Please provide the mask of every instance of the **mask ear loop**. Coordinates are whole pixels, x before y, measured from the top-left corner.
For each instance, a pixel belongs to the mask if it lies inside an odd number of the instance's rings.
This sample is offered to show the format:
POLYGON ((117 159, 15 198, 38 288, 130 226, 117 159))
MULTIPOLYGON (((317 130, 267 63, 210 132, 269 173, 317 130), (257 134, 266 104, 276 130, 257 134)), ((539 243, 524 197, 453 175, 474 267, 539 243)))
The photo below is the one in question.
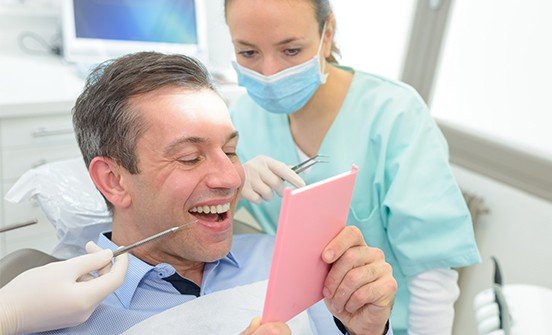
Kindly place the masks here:
POLYGON ((325 37, 325 33, 328 21, 326 20, 324 24, 321 36, 320 44, 317 52, 317 56, 322 59, 323 59, 323 64, 320 65, 320 68, 321 82, 324 83, 327 81, 328 73, 325 73, 326 61, 325 57, 320 57, 320 53, 322 49, 323 43, 325 37))

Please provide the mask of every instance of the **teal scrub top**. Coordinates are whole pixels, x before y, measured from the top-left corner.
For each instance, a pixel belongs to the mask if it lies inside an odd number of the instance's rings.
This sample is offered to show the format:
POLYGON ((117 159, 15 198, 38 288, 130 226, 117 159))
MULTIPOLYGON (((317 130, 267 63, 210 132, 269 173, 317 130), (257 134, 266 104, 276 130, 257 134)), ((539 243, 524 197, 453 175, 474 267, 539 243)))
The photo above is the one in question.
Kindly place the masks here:
MULTIPOLYGON (((350 170, 353 162, 359 169, 347 224, 356 226, 361 230, 368 245, 382 249, 398 283, 398 290, 392 313, 391 322, 395 331, 402 332, 407 329, 409 296, 406 278, 434 268, 457 268, 480 262, 469 211, 449 166, 447 143, 428 111, 427 107, 416 91, 407 85, 358 71, 354 73, 352 82, 341 109, 323 140, 318 154, 328 155, 330 163, 315 165, 305 177, 305 183, 309 184, 350 170)), ((243 163, 258 155, 266 155, 291 165, 299 164, 299 157, 292 137, 287 115, 269 113, 244 94, 231 109, 234 124, 239 133, 238 155, 243 163)), ((275 234, 282 198, 275 197, 270 201, 257 205, 244 200, 240 202, 256 219, 264 230, 271 234, 275 234)))

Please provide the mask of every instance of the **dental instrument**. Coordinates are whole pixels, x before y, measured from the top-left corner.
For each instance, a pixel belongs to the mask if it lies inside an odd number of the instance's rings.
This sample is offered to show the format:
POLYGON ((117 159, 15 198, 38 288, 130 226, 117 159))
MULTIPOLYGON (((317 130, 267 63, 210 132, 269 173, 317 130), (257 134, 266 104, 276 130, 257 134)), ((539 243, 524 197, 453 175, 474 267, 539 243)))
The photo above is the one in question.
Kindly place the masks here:
POLYGON ((329 163, 329 161, 327 160, 320 160, 317 158, 329 158, 328 156, 324 155, 318 155, 318 154, 292 167, 291 169, 298 174, 313 166, 318 163, 329 163))
POLYGON ((134 243, 130 245, 119 248, 113 252, 113 257, 116 257, 126 252, 128 252, 136 248, 145 244, 163 237, 169 234, 177 231, 182 228, 190 226, 192 224, 197 222, 197 219, 192 221, 184 224, 180 226, 176 226, 156 234, 134 243))

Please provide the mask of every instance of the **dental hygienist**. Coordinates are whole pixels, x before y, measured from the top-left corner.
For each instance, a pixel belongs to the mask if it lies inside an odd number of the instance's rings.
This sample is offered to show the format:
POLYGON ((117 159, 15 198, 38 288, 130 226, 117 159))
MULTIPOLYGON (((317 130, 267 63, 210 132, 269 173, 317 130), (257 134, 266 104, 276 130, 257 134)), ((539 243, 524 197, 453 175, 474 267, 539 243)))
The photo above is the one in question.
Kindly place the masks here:
MULTIPOLYGON (((454 315, 453 305, 458 296, 457 274, 452 268, 467 266, 480 261, 469 212, 449 167, 447 143, 431 117, 424 102, 414 89, 407 85, 337 64, 335 56, 338 51, 333 42, 336 22, 328 0, 225 0, 225 13, 236 55, 234 66, 240 84, 247 89, 248 94, 240 98, 232 109, 232 119, 241 136, 238 152, 246 171, 246 188, 243 204, 267 232, 275 233, 281 198, 261 203, 261 199, 268 200, 281 177, 297 185, 297 176, 284 167, 272 168, 278 161, 293 165, 310 156, 321 154, 329 156, 330 164, 318 164, 303 175, 307 184, 347 171, 354 162, 360 168, 347 224, 360 228, 368 244, 383 250, 399 286, 391 322, 397 334, 450 334, 454 315)), ((367 43, 359 38, 358 43, 367 43)))
POLYGON ((0 334, 16 334, 50 330, 74 326, 86 321, 101 301, 120 286, 123 282, 127 271, 128 257, 126 253, 118 256, 112 265, 113 254, 112 250, 103 250, 90 241, 86 247, 89 254, 31 269, 22 273, 0 289, 0 334), (96 278, 88 274, 97 270, 99 274, 96 278))

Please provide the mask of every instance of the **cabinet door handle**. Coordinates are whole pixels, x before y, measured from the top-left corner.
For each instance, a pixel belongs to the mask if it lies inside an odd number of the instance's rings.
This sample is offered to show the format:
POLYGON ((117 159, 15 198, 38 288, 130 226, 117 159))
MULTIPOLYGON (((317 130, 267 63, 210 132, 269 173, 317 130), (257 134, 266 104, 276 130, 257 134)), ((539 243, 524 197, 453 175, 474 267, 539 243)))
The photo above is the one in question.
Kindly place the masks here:
POLYGON ((39 137, 45 137, 59 135, 72 134, 73 132, 73 128, 71 127, 49 128, 40 127, 32 131, 32 136, 36 138, 39 137))

